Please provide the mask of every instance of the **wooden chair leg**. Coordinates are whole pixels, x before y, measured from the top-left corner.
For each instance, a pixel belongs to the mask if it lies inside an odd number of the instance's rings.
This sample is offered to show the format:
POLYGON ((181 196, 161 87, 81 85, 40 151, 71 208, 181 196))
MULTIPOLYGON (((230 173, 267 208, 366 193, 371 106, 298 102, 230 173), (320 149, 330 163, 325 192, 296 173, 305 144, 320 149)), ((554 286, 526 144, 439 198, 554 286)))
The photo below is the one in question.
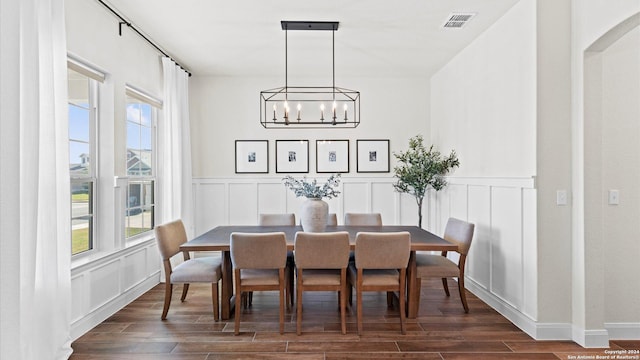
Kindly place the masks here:
POLYGON ((450 293, 448 287, 447 278, 442 278, 442 281, 443 285, 446 295, 446 296, 450 296, 450 293))
POLYGON ((214 282, 211 286, 212 286, 212 295, 213 309, 214 321, 218 321, 220 317, 219 314, 219 307, 218 286, 218 282, 214 282))
POLYGON ((458 285, 460 297, 466 314, 467 313, 469 312, 469 308, 467 303, 465 290, 464 285, 464 275, 462 274, 458 279, 458 285))
POLYGON ((161 317, 162 320, 165 320, 167 316, 171 301, 172 294, 173 284, 166 282, 165 285, 165 294, 163 311, 161 317))
POLYGON ((361 335, 362 331, 362 278, 363 276, 362 269, 358 269, 357 281, 356 290, 356 300, 357 322, 357 329, 358 335, 361 335))
POLYGON ((279 269, 279 281, 280 285, 279 294, 280 309, 279 313, 280 334, 284 334, 284 323, 285 301, 285 269, 279 269))
POLYGON ((241 303, 242 293, 240 277, 240 270, 236 268, 235 273, 236 293, 235 316, 235 321, 234 334, 239 335, 240 322, 241 308, 241 303))
POLYGON ((295 268, 295 264, 291 264, 288 271, 288 279, 287 284, 288 288, 287 291, 288 297, 288 301, 287 308, 290 309, 293 307, 294 303, 294 283, 295 275, 294 277, 295 268))
POLYGON ((399 280, 400 284, 399 291, 399 304, 400 316, 401 328, 401 332, 404 336, 406 334, 405 317, 405 298, 406 286, 405 288, 406 282, 406 271, 404 270, 400 272, 400 276, 399 280))
POLYGON ((181 297, 181 301, 184 302, 186 298, 189 287, 189 285, 188 283, 184 283, 183 285, 183 289, 181 297))
POLYGON ((297 335, 301 335, 302 319, 302 269, 297 269, 298 274, 297 275, 296 288, 297 296, 296 300, 297 322, 296 327, 297 335))
POLYGON ((342 283, 341 289, 339 292, 340 311, 341 321, 341 326, 342 334, 345 335, 346 333, 346 276, 344 268, 341 275, 341 285, 342 283))
POLYGON ((391 291, 387 291, 387 306, 391 308, 392 306, 393 308, 393 294, 395 294, 391 291))

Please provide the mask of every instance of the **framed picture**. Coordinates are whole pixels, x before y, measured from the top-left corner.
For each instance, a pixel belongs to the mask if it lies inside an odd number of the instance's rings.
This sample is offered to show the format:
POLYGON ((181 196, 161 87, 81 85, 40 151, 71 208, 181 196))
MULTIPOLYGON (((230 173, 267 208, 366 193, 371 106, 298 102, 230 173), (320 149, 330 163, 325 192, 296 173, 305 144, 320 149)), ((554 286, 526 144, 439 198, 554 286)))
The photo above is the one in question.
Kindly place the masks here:
POLYGON ((268 140, 235 140, 235 173, 268 173, 269 169, 268 140))
POLYGON ((316 173, 349 173, 349 140, 316 140, 316 173))
POLYGON ((276 173, 309 173, 309 140, 276 140, 276 173))
POLYGON ((357 172, 362 173, 383 173, 390 172, 390 163, 389 140, 357 140, 357 172))

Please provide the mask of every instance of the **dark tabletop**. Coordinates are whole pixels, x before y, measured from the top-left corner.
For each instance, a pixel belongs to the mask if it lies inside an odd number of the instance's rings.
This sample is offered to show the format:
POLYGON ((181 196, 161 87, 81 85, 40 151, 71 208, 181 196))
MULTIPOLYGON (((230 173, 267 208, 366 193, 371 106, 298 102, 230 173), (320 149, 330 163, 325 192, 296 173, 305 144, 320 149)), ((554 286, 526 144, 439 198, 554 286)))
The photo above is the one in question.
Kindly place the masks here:
MULTIPOLYGON (((273 232, 284 232, 286 236, 289 248, 292 250, 296 232, 303 231, 301 226, 262 226, 240 225, 231 225, 229 226, 218 226, 191 240, 181 246, 181 250, 194 251, 229 251, 230 233, 235 232, 258 233, 273 232)), ((356 234, 359 232, 389 232, 408 231, 411 235, 411 250, 434 251, 441 251, 446 250, 450 251, 457 250, 457 246, 448 242, 440 237, 416 226, 405 226, 393 225, 391 226, 328 226, 324 232, 345 231, 349 233, 351 246, 354 247, 356 234)))

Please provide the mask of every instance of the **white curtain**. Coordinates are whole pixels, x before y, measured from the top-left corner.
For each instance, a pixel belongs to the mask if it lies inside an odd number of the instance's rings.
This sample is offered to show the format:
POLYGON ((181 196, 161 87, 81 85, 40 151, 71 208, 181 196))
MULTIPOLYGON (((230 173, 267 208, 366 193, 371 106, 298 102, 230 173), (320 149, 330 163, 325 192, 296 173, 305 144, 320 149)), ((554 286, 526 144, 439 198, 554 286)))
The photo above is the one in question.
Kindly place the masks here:
POLYGON ((191 151, 189 110, 188 91, 188 74, 174 63, 170 58, 162 58, 164 79, 164 96, 162 118, 158 125, 159 140, 158 183, 160 190, 160 213, 161 223, 182 218, 189 237, 193 236, 194 231, 191 151))
POLYGON ((11 156, 19 157, 14 188, 16 204, 10 204, 19 216, 14 236, 2 238, 1 242, 15 242, 13 258, 10 267, 3 263, 2 292, 19 300, 8 305, 2 302, 3 314, 12 313, 10 320, 3 318, 0 327, 3 339, 0 358, 29 360, 34 359, 67 359, 72 351, 70 345, 70 316, 71 302, 70 261, 71 255, 70 232, 70 203, 67 107, 66 45, 63 0, 20 0, 8 5, 3 2, 2 10, 17 10, 18 26, 12 29, 19 38, 20 48, 15 55, 20 87, 12 94, 1 94, 12 96, 19 105, 16 117, 1 119, 16 124, 18 140, 12 148, 11 156), (3 272, 8 268, 13 270, 10 275, 3 272))

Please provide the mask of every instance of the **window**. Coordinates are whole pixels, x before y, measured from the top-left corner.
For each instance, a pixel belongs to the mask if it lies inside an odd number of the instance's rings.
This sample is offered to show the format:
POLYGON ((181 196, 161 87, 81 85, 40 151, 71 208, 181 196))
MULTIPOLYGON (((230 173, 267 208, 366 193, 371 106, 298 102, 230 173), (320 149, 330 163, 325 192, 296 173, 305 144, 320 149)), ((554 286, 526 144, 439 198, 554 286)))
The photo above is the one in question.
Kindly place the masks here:
POLYGON ((96 218, 95 214, 96 184, 96 162, 97 156, 95 142, 97 94, 97 81, 79 72, 73 70, 70 65, 68 72, 68 111, 69 133, 69 162, 71 193, 71 230, 72 256, 94 249, 96 218))
POLYGON ((155 122, 157 114, 156 103, 153 99, 134 89, 128 87, 126 112, 127 136, 126 166, 129 183, 127 188, 125 222, 125 235, 127 239, 154 229, 155 200, 155 154, 154 150, 155 140, 155 122))

